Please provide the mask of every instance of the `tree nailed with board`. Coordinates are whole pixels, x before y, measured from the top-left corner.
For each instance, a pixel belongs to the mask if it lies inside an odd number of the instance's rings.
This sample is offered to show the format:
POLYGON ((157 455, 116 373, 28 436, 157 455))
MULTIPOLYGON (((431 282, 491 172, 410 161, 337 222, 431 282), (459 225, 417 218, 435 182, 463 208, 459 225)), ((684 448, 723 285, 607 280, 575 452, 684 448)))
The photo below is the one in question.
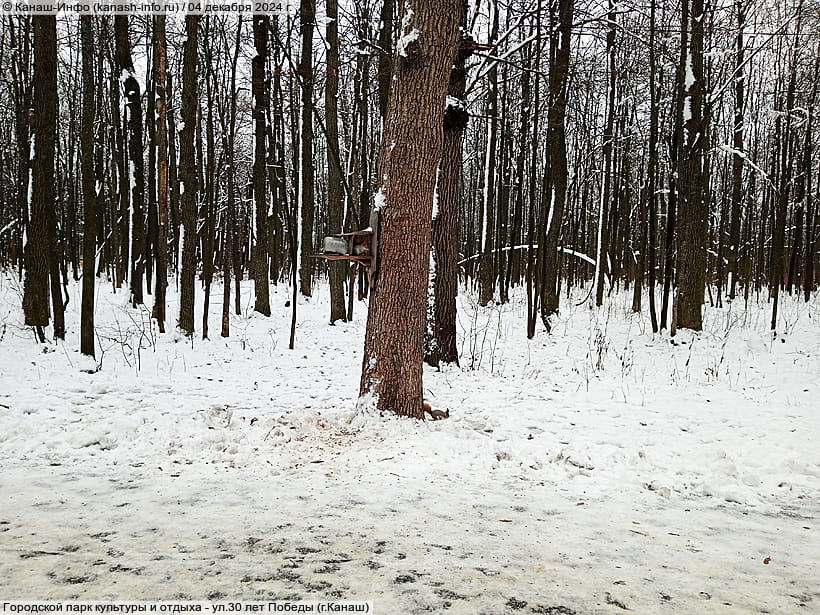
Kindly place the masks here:
POLYGON ((390 410, 400 415, 423 418, 422 381, 431 226, 436 171, 441 154, 443 135, 443 114, 450 73, 459 43, 460 0, 415 0, 404 3, 401 27, 401 37, 396 46, 393 79, 378 162, 380 176, 375 208, 379 216, 378 267, 371 292, 364 350, 360 395, 364 399, 371 395, 378 410, 390 410))

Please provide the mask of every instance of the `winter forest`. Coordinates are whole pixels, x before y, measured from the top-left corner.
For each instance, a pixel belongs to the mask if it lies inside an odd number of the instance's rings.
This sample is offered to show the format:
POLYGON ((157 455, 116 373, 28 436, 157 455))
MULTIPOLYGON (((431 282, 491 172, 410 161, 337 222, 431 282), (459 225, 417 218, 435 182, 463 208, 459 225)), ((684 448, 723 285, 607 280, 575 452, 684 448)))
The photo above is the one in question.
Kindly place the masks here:
POLYGON ((23 600, 369 601, 382 612, 527 613, 809 613, 819 608, 820 426, 820 258, 820 3, 814 0, 293 0, 275 12, 31 14, 4 2, 0 31, 0 598, 23 600))

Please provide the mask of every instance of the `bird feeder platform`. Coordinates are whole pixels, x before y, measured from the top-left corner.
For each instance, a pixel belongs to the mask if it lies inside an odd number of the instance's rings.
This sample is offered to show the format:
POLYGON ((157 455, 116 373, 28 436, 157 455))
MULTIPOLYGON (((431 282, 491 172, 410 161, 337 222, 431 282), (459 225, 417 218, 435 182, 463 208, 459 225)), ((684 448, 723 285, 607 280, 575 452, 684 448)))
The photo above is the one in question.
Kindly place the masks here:
POLYGON ((328 236, 323 239, 322 253, 311 256, 330 261, 348 261, 361 266, 367 269, 369 280, 372 285, 377 263, 377 240, 378 216, 377 212, 372 212, 370 218, 371 226, 362 230, 328 236))

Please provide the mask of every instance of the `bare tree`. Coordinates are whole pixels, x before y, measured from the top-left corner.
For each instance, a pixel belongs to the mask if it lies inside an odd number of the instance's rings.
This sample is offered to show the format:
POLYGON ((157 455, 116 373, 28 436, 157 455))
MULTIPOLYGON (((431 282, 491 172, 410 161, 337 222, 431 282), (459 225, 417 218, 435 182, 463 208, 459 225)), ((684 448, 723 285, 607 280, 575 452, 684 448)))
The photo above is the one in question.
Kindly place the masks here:
MULTIPOLYGON (((486 139, 485 159, 482 178, 483 189, 482 210, 482 221, 483 231, 481 237, 482 254, 479 265, 480 293, 479 301, 483 306, 488 304, 493 300, 495 286, 494 263, 497 198, 496 192, 497 140, 499 120, 498 115, 498 62, 493 62, 488 72, 487 78, 489 82, 485 110, 488 123, 486 139)), ((498 38, 499 22, 499 6, 495 0, 489 3, 491 12, 489 40, 492 44, 498 38)))
POLYGON ((682 25, 683 77, 679 94, 683 107, 683 132, 677 169, 679 206, 677 243, 679 265, 677 275, 678 290, 676 300, 677 327, 698 330, 702 329, 702 309, 704 300, 706 267, 706 240, 708 233, 708 207, 705 193, 704 176, 705 136, 707 128, 703 113, 704 93, 703 54, 704 24, 704 0, 683 0, 681 18, 682 25))
POLYGON ((117 65, 120 71, 121 84, 126 101, 126 122, 128 134, 127 145, 129 163, 128 182, 131 199, 131 244, 130 248, 131 262, 131 284, 132 304, 137 305, 143 303, 143 287, 145 266, 144 251, 144 184, 143 133, 140 86, 135 73, 131 53, 128 31, 128 17, 124 15, 115 15, 115 34, 117 65))
MULTIPOLYGON (((338 123, 339 67, 338 0, 326 0, 327 23, 325 33, 327 48, 327 72, 325 86, 325 125, 327 141, 327 226, 330 233, 341 233, 343 224, 343 200, 344 196, 338 123)), ((329 321, 332 325, 337 320, 347 320, 345 305, 344 286, 347 269, 344 262, 336 261, 328 263, 331 301, 329 321)), ((391 4, 391 0, 387 0, 386 5, 391 4)))
POLYGON ((266 75, 266 68, 268 53, 268 34, 270 23, 268 15, 255 14, 253 18, 253 32, 256 54, 252 61, 252 78, 254 138, 253 189, 255 209, 256 234, 253 256, 253 273, 255 292, 255 311, 267 316, 271 314, 269 291, 268 245, 269 237, 268 229, 267 176, 266 168, 267 158, 266 144, 267 134, 267 113, 269 105, 269 96, 266 75))
MULTIPOLYGON (((34 155, 32 161, 30 219, 25 250, 25 277, 23 303, 26 325, 33 327, 40 342, 46 341, 43 328, 49 325, 49 278, 53 270, 54 217, 53 212, 55 204, 54 162, 57 125, 57 55, 56 20, 55 15, 35 15, 32 19, 34 35, 33 119, 34 155)), ((64 338, 64 331, 55 312, 54 333, 57 338, 64 338)), ((52 289, 52 305, 62 313, 62 301, 53 302, 55 289, 52 289)), ((55 292, 60 294, 59 285, 55 292)))
POLYGON ((551 38, 551 57, 555 59, 550 71, 547 140, 547 166, 544 182, 542 213, 542 239, 539 252, 543 275, 541 282, 541 319, 549 331, 549 317, 558 310, 559 297, 558 290, 558 246, 566 198, 568 171, 565 122, 567 102, 567 82, 569 72, 573 0, 559 0, 556 13, 551 16, 554 26, 551 38))
POLYGON ((301 86, 301 151, 300 164, 301 168, 299 189, 301 198, 301 239, 300 290, 303 295, 312 296, 312 275, 315 261, 311 257, 313 250, 313 228, 315 216, 314 190, 315 174, 313 156, 313 118, 314 114, 313 95, 314 76, 312 55, 313 51, 312 39, 315 22, 315 0, 301 0, 300 8, 301 56, 299 66, 301 86))
MULTIPOLYGON (((459 214, 461 205, 463 181, 463 136, 469 118, 464 101, 467 75, 466 61, 470 54, 469 41, 464 39, 450 74, 447 101, 444 117, 443 145, 438 177, 437 207, 433 212, 432 231, 431 272, 434 277, 429 300, 431 304, 429 328, 425 361, 435 367, 442 363, 458 363, 456 328, 458 280, 459 214)), ((467 22, 467 2, 461 1, 461 23, 464 28, 467 22)))
POLYGON ((374 395, 377 408, 416 418, 423 418, 422 393, 422 371, 432 209, 436 171, 441 154, 444 104, 452 65, 459 42, 460 1, 407 0, 404 8, 402 36, 397 45, 394 69, 395 78, 389 101, 379 159, 380 179, 375 208, 380 219, 375 288, 371 289, 360 392, 361 397, 374 395))
POLYGON ((168 257, 167 235, 168 213, 168 152, 167 109, 167 56, 166 19, 165 15, 159 15, 154 18, 154 63, 155 93, 157 164, 157 198, 158 204, 157 239, 155 248, 157 271, 155 283, 153 317, 156 319, 160 333, 165 331, 166 309, 166 291, 168 280, 168 257))
POLYGON ((729 241, 728 270, 729 280, 728 287, 728 295, 730 299, 734 299, 736 294, 738 271, 738 256, 740 245, 740 225, 743 184, 743 166, 745 94, 744 53, 745 4, 744 0, 734 0, 738 31, 736 37, 734 80, 734 114, 733 129, 732 184, 729 241))
POLYGON ((606 38, 608 63, 607 115, 603 138, 603 185, 600 204, 598 228, 598 242, 596 262, 596 305, 600 306, 603 302, 605 276, 607 272, 612 273, 609 266, 612 261, 610 254, 611 230, 609 223, 610 214, 613 208, 612 201, 613 165, 614 167, 613 155, 617 76, 615 44, 616 40, 617 22, 616 2, 609 0, 608 29, 606 38))
POLYGON ((94 303, 96 272, 96 234, 97 229, 96 180, 94 170, 94 132, 95 98, 94 63, 95 55, 92 16, 83 14, 80 19, 82 54, 82 117, 81 140, 81 159, 83 206, 83 273, 81 319, 81 334, 80 347, 81 353, 93 357, 95 353, 94 334, 94 303))
POLYGON ((192 336, 194 332, 194 305, 197 237, 196 228, 196 211, 199 186, 197 177, 194 138, 197 120, 198 74, 197 47, 200 15, 186 15, 185 20, 185 29, 186 37, 184 45, 181 112, 182 124, 180 131, 180 156, 179 169, 182 194, 182 226, 184 233, 183 241, 182 264, 180 279, 180 302, 179 325, 186 335, 192 336))
POLYGON ((796 11, 797 17, 791 52, 788 83, 784 107, 775 122, 782 130, 778 144, 780 165, 778 170, 779 182, 774 213, 774 222, 771 252, 771 269, 769 291, 772 303, 771 330, 776 330, 778 313, 779 296, 784 277, 785 259, 785 251, 784 247, 788 204, 790 199, 794 174, 793 136, 793 113, 797 80, 797 69, 803 0, 798 0, 796 11))

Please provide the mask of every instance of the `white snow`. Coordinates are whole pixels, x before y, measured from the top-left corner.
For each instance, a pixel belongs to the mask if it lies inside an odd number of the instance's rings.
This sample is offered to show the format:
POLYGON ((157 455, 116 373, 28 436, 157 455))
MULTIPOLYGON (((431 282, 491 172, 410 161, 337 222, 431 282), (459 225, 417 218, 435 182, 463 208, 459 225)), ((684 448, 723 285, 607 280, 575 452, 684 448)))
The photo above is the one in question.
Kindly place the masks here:
POLYGON ((396 45, 396 53, 403 57, 407 57, 407 52, 408 46, 419 40, 421 33, 417 28, 413 28, 410 32, 402 36, 398 41, 396 45))
POLYGON ((1 236, 8 231, 18 224, 18 220, 12 220, 12 221, 5 225, 4 227, 0 228, 0 236, 1 236))
POLYGON ((686 51, 684 84, 687 95, 684 100, 683 115, 683 122, 689 122, 692 118, 692 101, 691 90, 696 82, 693 70, 691 50, 688 45, 686 51))
POLYGON ((445 100, 445 111, 449 108, 453 108, 457 110, 466 110, 466 105, 464 100, 448 95, 445 100))
POLYGON ((553 216, 555 208, 556 198, 556 192, 553 184, 550 191, 550 202, 548 212, 548 217, 546 227, 546 232, 549 233, 552 227, 553 216))
MULTIPOLYGON (((562 253, 570 255, 585 261, 592 265, 596 264, 595 259, 585 254, 570 248, 560 246, 556 249, 562 253)), ((496 251, 508 252, 514 250, 528 250, 531 248, 536 251, 540 245, 534 243, 531 247, 528 243, 516 246, 506 246, 496 251)), ((480 253, 459 260, 457 264, 461 265, 475 259, 482 257, 484 253, 480 253)))
MULTIPOLYGON (((273 317, 254 314, 247 284, 244 315, 231 317, 233 338, 218 337, 221 289, 211 291, 211 341, 155 332, 147 308, 130 309, 127 291, 113 295, 108 281, 98 285, 98 361, 78 355, 80 284, 71 284, 66 343, 36 344, 24 324, 17 280, 0 276, 0 594, 5 600, 93 599, 369 599, 380 612, 502 613, 526 601, 523 612, 620 613, 617 602, 636 613, 809 613, 820 604, 818 586, 820 491, 820 414, 820 304, 782 298, 783 334, 771 338, 766 302, 707 309, 703 334, 652 335, 647 316, 631 315, 631 292, 615 296, 599 311, 577 306, 585 291, 565 299, 551 334, 525 339, 526 295, 517 288, 509 305, 481 308, 470 294, 459 299, 459 342, 463 369, 425 370, 425 397, 437 408, 449 408, 451 419, 429 423, 378 415, 372 403, 356 405, 367 307, 359 301, 352 322, 327 325, 327 287, 300 305, 297 349, 287 350, 290 313, 286 286, 272 287, 273 317)), ((168 288, 168 324, 176 320, 178 301, 173 285, 168 288)))
POLYGON ((383 209, 387 206, 386 197, 383 187, 380 187, 376 193, 374 199, 374 211, 379 211, 383 209))
POLYGON ((403 34, 396 44, 396 53, 403 57, 407 57, 407 47, 412 43, 418 40, 421 33, 416 27, 411 28, 415 14, 409 0, 405 0, 404 7, 404 14, 401 26, 401 31, 403 34))
POLYGON ((402 31, 407 31, 412 23, 413 19, 415 15, 409 0, 405 0, 404 7, 404 14, 401 27, 402 31))
POLYGON ((687 48, 687 52, 685 66, 685 88, 687 92, 691 90, 696 81, 693 70, 692 63, 692 59, 691 50, 687 48))
POLYGON ((736 149, 731 146, 723 144, 718 145, 718 149, 725 152, 730 154, 735 155, 742 159, 747 159, 747 155, 744 151, 736 149))
POLYGON ((440 165, 437 167, 435 184, 433 197, 432 216, 432 220, 436 220, 439 214, 439 184, 441 169, 440 165))
MULTIPOLYGON (((28 219, 31 220, 33 200, 33 169, 29 168, 27 175, 28 179, 27 188, 27 209, 28 219)), ((36 158, 36 132, 31 135, 31 139, 29 157, 29 163, 32 167, 36 158)), ((27 228, 24 226, 24 236, 27 236, 27 228)))
POLYGON ((684 123, 691 121, 692 117, 692 107, 691 109, 692 100, 691 96, 687 96, 684 98, 683 113, 683 119, 684 123))

